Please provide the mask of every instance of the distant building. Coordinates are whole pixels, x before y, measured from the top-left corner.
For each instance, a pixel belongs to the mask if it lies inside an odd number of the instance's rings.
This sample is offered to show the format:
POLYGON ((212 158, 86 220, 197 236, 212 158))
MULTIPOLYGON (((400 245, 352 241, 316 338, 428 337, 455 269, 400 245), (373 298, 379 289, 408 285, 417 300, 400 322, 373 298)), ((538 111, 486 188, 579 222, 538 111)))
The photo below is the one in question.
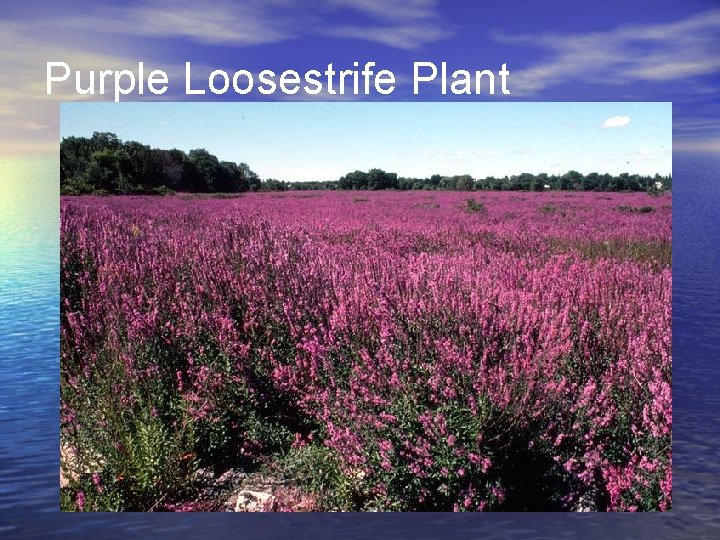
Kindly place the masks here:
POLYGON ((655 188, 658 190, 663 190, 664 187, 663 182, 659 181, 656 181, 655 184, 655 188))
POLYGON ((546 190, 548 190, 552 187, 548 184, 544 184, 543 187, 546 190))

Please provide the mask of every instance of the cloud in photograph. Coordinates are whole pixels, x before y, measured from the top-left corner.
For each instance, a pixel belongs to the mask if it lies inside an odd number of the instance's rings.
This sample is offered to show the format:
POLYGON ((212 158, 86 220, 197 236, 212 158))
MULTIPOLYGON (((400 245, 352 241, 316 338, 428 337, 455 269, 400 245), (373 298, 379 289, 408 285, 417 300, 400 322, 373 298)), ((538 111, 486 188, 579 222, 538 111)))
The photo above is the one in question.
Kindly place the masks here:
POLYGON ((631 122, 630 117, 626 116, 613 116, 608 118, 601 124, 601 128, 605 129, 608 128, 620 128, 628 126, 631 122))

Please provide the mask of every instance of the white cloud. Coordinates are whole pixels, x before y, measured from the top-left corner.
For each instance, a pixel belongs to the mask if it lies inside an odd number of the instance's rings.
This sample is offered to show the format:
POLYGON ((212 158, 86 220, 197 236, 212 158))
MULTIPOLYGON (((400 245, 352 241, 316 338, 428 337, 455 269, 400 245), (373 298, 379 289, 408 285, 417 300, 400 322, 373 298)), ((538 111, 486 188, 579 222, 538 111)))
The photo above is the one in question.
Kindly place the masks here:
POLYGON ((659 24, 621 26, 611 30, 577 34, 557 33, 527 34, 520 35, 493 33, 494 40, 505 44, 529 45, 546 54, 544 59, 528 67, 511 71, 510 81, 513 95, 531 95, 551 87, 576 81, 593 84, 632 85, 640 81, 656 82, 661 81, 682 80, 720 72, 720 10, 712 10, 678 21, 659 24))
MULTIPOLYGON (((147 0, 118 6, 98 4, 65 12, 61 17, 38 17, 31 21, 0 19, 0 59, 5 83, 0 88, 0 147, 11 141, 27 141, 18 147, 31 148, 36 142, 45 149, 47 141, 58 141, 58 101, 112 99, 112 96, 81 96, 74 92, 73 75, 67 82, 54 87, 52 96, 47 96, 45 89, 45 62, 64 61, 74 70, 83 71, 106 69, 137 69, 137 60, 143 60, 147 71, 160 67, 168 73, 172 92, 184 78, 184 66, 165 61, 168 52, 176 49, 173 39, 203 44, 241 47, 284 42, 298 37, 323 36, 364 40, 383 44, 389 47, 412 50, 451 34, 440 14, 437 0, 319 0, 298 2, 293 0, 247 0, 240 2, 221 0, 210 7, 194 0, 147 0)), ((212 70, 193 62, 193 78, 212 70)), ((168 92, 162 96, 153 96, 154 101, 177 98, 168 92)), ((328 93, 315 99, 333 99, 328 93)), ((139 99, 134 95, 124 99, 139 99)))
MULTIPOLYGON (((14 152, 46 152, 48 147, 56 147, 59 135, 59 105, 60 101, 110 100, 114 98, 111 88, 104 96, 98 94, 85 96, 75 93, 74 73, 65 83, 53 85, 53 95, 47 95, 45 78, 46 61, 63 61, 69 64, 72 70, 81 70, 86 78, 89 70, 110 69, 122 69, 137 70, 139 56, 131 57, 135 51, 134 44, 123 47, 123 55, 100 51, 96 43, 70 42, 70 39, 60 40, 37 31, 39 22, 28 23, 17 21, 0 21, 0 64, 3 68, 3 77, 7 83, 0 86, 0 145, 3 154, 10 155, 14 152)), ((184 66, 166 63, 158 64, 145 61, 146 72, 156 68, 163 68, 168 74, 171 82, 183 81, 184 75, 184 66)), ((153 96, 153 100, 176 99, 167 94, 160 96, 153 96)), ((128 95, 125 100, 139 100, 139 95, 128 95)), ((198 70, 204 74, 210 71, 203 66, 197 65, 198 70)))
POLYGON ((328 5, 349 8, 367 15, 392 20, 417 20, 437 18, 437 0, 328 0, 328 5))
POLYGON ((704 118, 673 118, 673 131, 682 134, 692 134, 712 132, 716 132, 720 131, 720 119, 709 117, 704 118))
POLYGON ((85 31, 95 32, 102 28, 103 33, 142 36, 152 38, 184 38, 194 42, 213 45, 247 46, 281 42, 309 35, 324 35, 377 42, 395 48, 412 49, 448 36, 450 32, 442 20, 435 0, 326 0, 322 2, 292 2, 288 0, 247 0, 243 2, 220 1, 214 2, 211 9, 202 3, 192 0, 151 0, 141 5, 101 6, 86 14, 65 16, 56 21, 59 26, 85 31), (339 23, 329 19, 328 15, 343 16, 345 12, 368 20, 362 24, 339 23))
POLYGON ((608 118, 601 124, 601 128, 617 128, 624 127, 628 126, 631 122, 630 117, 626 116, 614 116, 608 118))
POLYGON ((58 138, 58 101, 83 98, 68 90, 74 87, 70 85, 65 89, 59 88, 50 96, 46 96, 45 77, 45 62, 55 60, 71 61, 79 69, 128 65, 132 67, 133 60, 116 55, 105 55, 78 47, 53 44, 51 40, 42 38, 32 24, 0 20, 0 64, 3 68, 3 78, 7 82, 0 87, 0 143, 4 155, 14 151, 26 153, 34 149, 45 152, 50 141, 56 146, 58 138))
POLYGON ((379 23, 361 24, 342 24, 335 26, 328 26, 320 32, 333 37, 360 39, 377 42, 391 47, 410 50, 449 36, 453 33, 443 22, 437 7, 437 0, 327 0, 330 6, 349 9, 376 20, 379 23))
POLYGON ((382 26, 358 26, 348 25, 328 27, 325 33, 329 36, 343 38, 359 39, 376 42, 390 47, 409 50, 414 49, 426 43, 440 40, 448 35, 446 31, 436 26, 424 23, 409 24, 382 26))
POLYGON ((262 2, 256 0, 241 3, 225 1, 213 3, 212 7, 190 0, 152 0, 140 5, 100 6, 88 14, 62 17, 58 23, 65 27, 81 30, 96 31, 101 27, 103 32, 159 38, 178 37, 205 44, 246 46, 284 41, 297 35, 293 27, 302 27, 303 13, 288 8, 287 3, 269 0, 262 2))
POLYGON ((673 144, 673 151, 696 152, 705 152, 720 153, 720 138, 704 138, 702 139, 695 139, 675 141, 673 144))

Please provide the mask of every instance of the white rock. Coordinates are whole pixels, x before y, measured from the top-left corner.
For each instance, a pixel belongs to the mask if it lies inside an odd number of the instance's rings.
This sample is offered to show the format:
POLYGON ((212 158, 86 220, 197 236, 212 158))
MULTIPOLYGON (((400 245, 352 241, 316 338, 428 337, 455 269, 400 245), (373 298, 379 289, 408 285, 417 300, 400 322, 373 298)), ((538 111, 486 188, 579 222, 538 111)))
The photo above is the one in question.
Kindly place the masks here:
POLYGON ((272 493, 248 490, 244 490, 238 493, 235 508, 235 512, 260 512, 270 508, 275 499, 272 493))

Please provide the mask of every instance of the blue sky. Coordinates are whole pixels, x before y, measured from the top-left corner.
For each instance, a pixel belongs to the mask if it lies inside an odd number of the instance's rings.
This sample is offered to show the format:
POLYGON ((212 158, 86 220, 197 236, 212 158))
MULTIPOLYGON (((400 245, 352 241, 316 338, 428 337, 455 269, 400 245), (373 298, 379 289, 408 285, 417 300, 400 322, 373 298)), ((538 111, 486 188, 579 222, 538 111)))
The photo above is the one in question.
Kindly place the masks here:
MULTIPOLYGON (((187 0, 138 0, 123 2, 25 1, 3 6, 3 17, 0 21, 0 64, 4 76, 0 88, 0 154, 56 153, 59 134, 58 100, 84 100, 71 92, 45 96, 45 61, 65 61, 75 70, 132 68, 142 59, 148 66, 168 70, 172 80, 180 80, 185 60, 194 62, 199 77, 214 69, 259 71, 263 69, 303 71, 333 62, 337 66, 371 60, 394 71, 401 81, 397 91, 383 101, 413 101, 411 80, 413 61, 447 61, 452 69, 499 69, 504 62, 510 71, 511 96, 422 96, 422 100, 481 101, 650 101, 673 102, 674 150, 679 151, 720 151, 720 9, 715 0, 655 1, 612 0, 600 3, 566 1, 440 2, 432 0, 270 0, 222 1, 209 4, 187 0)), ((185 100, 182 85, 176 84, 167 95, 153 101, 185 100)), ((236 97, 205 96, 214 101, 236 97)))
POLYGON ((467 173, 476 177, 501 176, 526 172, 564 173, 572 169, 582 172, 661 174, 671 173, 671 103, 421 103, 415 102, 393 103, 65 103, 61 109, 61 136, 89 136, 95 131, 113 131, 123 140, 135 140, 160 148, 206 148, 223 160, 248 163, 261 177, 288 180, 332 180, 352 170, 378 167, 404 176, 425 177, 435 173, 450 175, 467 173))

